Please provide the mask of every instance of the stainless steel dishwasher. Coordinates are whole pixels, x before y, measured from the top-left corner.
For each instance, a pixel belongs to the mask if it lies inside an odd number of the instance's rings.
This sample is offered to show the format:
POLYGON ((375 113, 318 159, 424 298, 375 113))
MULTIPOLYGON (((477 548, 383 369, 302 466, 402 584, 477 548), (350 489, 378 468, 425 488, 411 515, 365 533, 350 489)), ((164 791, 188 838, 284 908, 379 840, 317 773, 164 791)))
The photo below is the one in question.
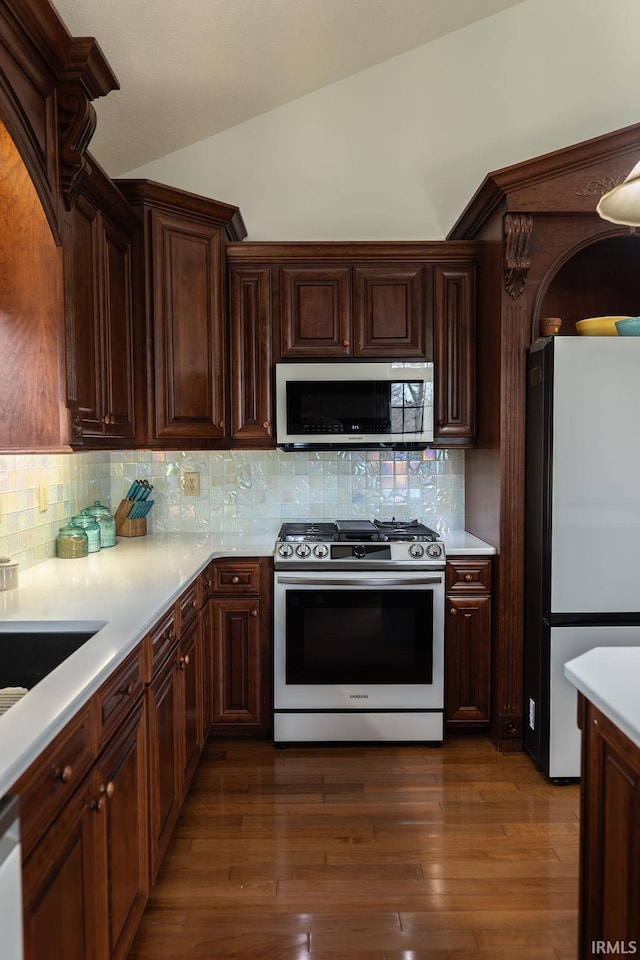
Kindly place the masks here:
POLYGON ((21 852, 18 807, 18 800, 14 797, 6 797, 0 801, 0 940, 2 944, 1 955, 8 960, 23 960, 23 926, 22 905, 21 852))

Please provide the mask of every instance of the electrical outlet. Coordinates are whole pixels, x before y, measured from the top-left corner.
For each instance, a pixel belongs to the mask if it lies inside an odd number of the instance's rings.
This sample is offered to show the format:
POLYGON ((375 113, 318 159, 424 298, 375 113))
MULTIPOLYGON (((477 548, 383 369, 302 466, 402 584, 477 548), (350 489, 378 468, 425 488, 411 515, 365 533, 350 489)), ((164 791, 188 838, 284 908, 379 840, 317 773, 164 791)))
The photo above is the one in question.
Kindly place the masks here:
POLYGON ((185 472, 183 476, 184 484, 184 491, 186 496, 200 496, 200 472, 185 472))
POLYGON ((48 511, 49 503, 49 495, 48 486, 42 482, 39 486, 39 508, 40 512, 48 511))

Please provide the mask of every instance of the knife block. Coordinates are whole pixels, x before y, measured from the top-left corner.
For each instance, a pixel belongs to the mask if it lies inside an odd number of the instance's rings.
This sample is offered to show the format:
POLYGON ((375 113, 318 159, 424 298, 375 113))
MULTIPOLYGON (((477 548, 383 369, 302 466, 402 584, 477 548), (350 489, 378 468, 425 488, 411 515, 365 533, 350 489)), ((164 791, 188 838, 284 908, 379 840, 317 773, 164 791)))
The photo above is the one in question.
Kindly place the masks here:
POLYGON ((134 501, 122 500, 119 505, 115 513, 116 527, 116 535, 124 537, 135 537, 147 535, 147 517, 139 518, 129 519, 128 515, 133 505, 134 501))

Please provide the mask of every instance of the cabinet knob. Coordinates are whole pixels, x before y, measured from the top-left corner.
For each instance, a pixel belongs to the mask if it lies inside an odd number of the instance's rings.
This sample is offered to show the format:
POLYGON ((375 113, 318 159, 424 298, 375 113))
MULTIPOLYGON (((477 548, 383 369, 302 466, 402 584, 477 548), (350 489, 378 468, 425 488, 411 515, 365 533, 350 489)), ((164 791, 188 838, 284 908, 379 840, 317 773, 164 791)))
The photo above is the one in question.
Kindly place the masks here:
POLYGON ((266 420, 264 421, 263 421, 262 425, 264 429, 268 429, 270 426, 270 421, 266 420))
POLYGON ((63 783, 68 783, 72 779, 73 775, 73 767, 68 764, 59 769, 55 773, 55 779, 63 783))
POLYGON ((240 580, 239 576, 235 575, 231 577, 231 583, 236 584, 237 584, 241 581, 240 580))
POLYGON ((98 799, 93 801, 90 808, 97 812, 101 812, 104 806, 106 799, 110 799, 115 793, 115 787, 114 782, 110 781, 101 785, 98 799))
POLYGON ((134 687, 134 683, 130 681, 125 687, 121 688, 120 693, 123 697, 127 697, 131 695, 133 691, 134 687))
POLYGON ((188 654, 183 656, 182 656, 179 661, 179 669, 184 671, 185 667, 189 664, 190 659, 188 654))
POLYGON ((453 607, 451 607, 449 612, 451 616, 456 615, 457 615, 458 611, 457 608, 453 607))
POLYGON ((224 420, 221 420, 218 425, 220 429, 224 429, 226 424, 224 420))
POLYGON ((468 582, 473 580, 473 576, 471 573, 467 573, 464 578, 466 582, 467 581, 468 582))
POLYGON ((197 598, 194 598, 191 604, 194 609, 197 608, 198 604, 198 602, 197 598))
POLYGON ((257 617, 258 615, 258 610, 256 609, 252 609, 250 612, 250 616, 253 617, 257 617))
POLYGON ((350 346, 350 341, 346 339, 342 341, 342 345, 343 347, 347 347, 350 346))

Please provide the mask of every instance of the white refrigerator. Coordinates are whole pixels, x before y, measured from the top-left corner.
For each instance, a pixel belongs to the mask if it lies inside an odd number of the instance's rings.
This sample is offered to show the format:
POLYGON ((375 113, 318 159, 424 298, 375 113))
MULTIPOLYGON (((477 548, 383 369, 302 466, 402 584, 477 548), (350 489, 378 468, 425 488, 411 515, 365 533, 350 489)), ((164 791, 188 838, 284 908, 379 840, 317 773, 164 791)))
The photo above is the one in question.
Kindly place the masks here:
POLYGON ((525 517, 524 745, 542 771, 554 782, 570 781, 580 776, 580 733, 577 726, 577 693, 564 674, 564 663, 595 646, 640 645, 640 338, 563 336, 537 342, 527 356, 527 403, 525 517))

